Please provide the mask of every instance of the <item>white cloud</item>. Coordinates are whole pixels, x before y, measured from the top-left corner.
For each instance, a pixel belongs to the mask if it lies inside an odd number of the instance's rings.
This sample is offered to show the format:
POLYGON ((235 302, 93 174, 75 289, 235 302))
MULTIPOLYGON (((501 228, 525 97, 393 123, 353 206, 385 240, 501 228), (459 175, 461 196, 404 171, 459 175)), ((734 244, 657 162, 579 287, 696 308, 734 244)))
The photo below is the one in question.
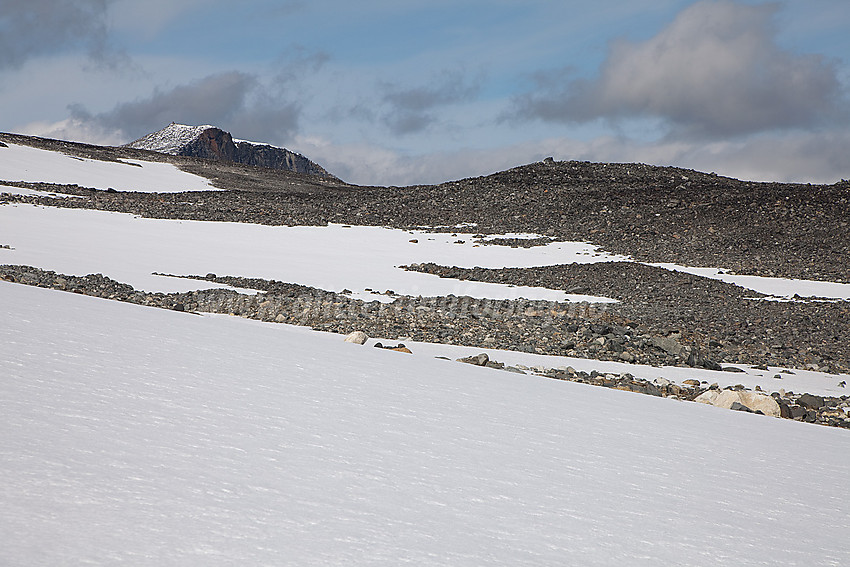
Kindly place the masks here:
POLYGON ((798 55, 784 50, 776 44, 773 17, 778 8, 775 4, 745 5, 729 1, 702 0, 682 11, 669 26, 645 42, 618 41, 612 44, 598 77, 591 80, 575 79, 563 83, 563 77, 555 77, 561 84, 553 89, 551 76, 540 92, 528 94, 518 99, 518 114, 554 121, 584 121, 602 117, 614 119, 647 116, 664 118, 678 134, 709 136, 730 136, 778 129, 814 127, 845 116, 841 109, 843 95, 834 65, 819 55, 798 55))
POLYGON ((62 120, 54 122, 37 121, 28 123, 17 129, 17 133, 54 139, 69 140, 99 145, 120 145, 127 142, 126 134, 119 129, 109 129, 95 123, 72 118, 62 120))
POLYGON ((294 149, 316 161, 346 181, 364 185, 403 185, 435 183, 492 173, 552 156, 559 160, 574 160, 600 162, 633 162, 688 168, 746 180, 815 183, 833 183, 850 176, 850 158, 844 150, 850 146, 850 133, 830 134, 793 133, 784 136, 764 137, 728 142, 664 141, 649 143, 614 137, 600 137, 587 141, 564 138, 555 138, 490 149, 464 149, 411 156, 385 148, 364 144, 336 145, 324 139, 303 137, 296 138, 294 149))
POLYGON ((394 134, 401 135, 422 131, 438 120, 433 110, 446 105, 473 100, 480 89, 481 77, 470 78, 469 73, 462 71, 444 71, 423 85, 405 88, 386 83, 379 88, 383 93, 383 100, 389 107, 388 113, 383 116, 383 121, 394 134))
POLYGON ((33 134, 96 143, 114 143, 117 139, 124 143, 161 128, 173 121, 188 124, 212 124, 231 131, 237 136, 275 143, 290 136, 296 130, 300 112, 300 104, 291 100, 285 81, 263 82, 256 74, 230 71, 210 75, 165 89, 155 88, 149 96, 117 104, 108 110, 90 111, 85 104, 69 104, 70 118, 57 121, 31 120, 18 130, 33 134))

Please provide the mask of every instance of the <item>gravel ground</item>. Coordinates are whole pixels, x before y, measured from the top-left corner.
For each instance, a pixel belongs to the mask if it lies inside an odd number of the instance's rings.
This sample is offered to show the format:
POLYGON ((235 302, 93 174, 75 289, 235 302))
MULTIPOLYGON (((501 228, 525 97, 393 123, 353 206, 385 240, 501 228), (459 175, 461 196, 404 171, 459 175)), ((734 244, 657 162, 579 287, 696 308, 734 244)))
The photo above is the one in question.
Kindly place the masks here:
POLYGON ((406 268, 449 278, 518 285, 532 285, 615 298, 622 303, 606 306, 606 313, 618 319, 636 323, 656 336, 679 335, 682 342, 696 346, 712 359, 726 362, 788 366, 843 372, 850 372, 850 303, 843 301, 766 301, 763 295, 732 284, 680 272, 629 262, 593 263, 530 268, 474 269, 418 264, 406 268))

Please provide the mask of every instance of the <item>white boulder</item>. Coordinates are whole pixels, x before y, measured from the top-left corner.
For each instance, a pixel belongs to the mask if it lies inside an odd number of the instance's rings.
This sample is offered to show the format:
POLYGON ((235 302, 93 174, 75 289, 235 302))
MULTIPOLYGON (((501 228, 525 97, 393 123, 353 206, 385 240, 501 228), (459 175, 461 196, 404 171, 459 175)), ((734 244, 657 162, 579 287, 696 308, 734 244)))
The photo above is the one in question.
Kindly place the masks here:
POLYGON ((709 390, 696 397, 694 401, 728 409, 730 409, 735 402, 742 404, 754 412, 760 411, 764 414, 776 417, 780 417, 780 408, 777 402, 771 396, 756 392, 740 390, 709 390))
POLYGON ((344 342, 357 344, 361 345, 365 344, 368 339, 368 337, 365 332, 361 331, 355 331, 345 336, 344 342))

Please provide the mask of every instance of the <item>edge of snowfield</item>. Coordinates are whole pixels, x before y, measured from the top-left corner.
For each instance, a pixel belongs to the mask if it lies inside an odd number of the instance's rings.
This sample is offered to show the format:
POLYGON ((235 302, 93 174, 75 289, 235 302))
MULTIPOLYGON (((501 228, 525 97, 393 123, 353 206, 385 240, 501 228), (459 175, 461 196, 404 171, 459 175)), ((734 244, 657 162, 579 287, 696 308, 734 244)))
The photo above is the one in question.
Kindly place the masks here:
MULTIPOLYGON (((468 357, 484 352, 490 359, 510 366, 523 365, 533 369, 565 369, 569 366, 578 371, 610 373, 617 375, 628 373, 637 378, 653 381, 662 378, 681 386, 685 380, 694 379, 709 383, 717 383, 720 388, 740 384, 749 389, 760 387, 766 393, 777 392, 781 389, 797 393, 808 393, 814 395, 839 397, 848 393, 845 387, 839 386, 840 382, 850 380, 850 374, 835 374, 785 367, 771 367, 767 370, 744 364, 722 364, 724 368, 735 367, 741 372, 720 371, 682 366, 654 366, 622 362, 560 356, 478 347, 378 338, 369 338, 366 344, 374 347, 377 342, 391 346, 401 342, 416 355, 437 357, 441 356, 453 359, 468 357)), ((208 314, 217 317, 230 317, 222 314, 208 314)), ((301 327, 307 331, 316 332, 311 329, 301 327)))
POLYGON ((1 563, 34 565, 93 564, 174 565, 352 565, 408 563, 418 565, 847 565, 850 561, 846 538, 850 436, 846 431, 532 376, 522 376, 343 343, 339 337, 239 319, 178 313, 9 283, 0 283, 0 401, 1 563))
POLYGON ((72 184, 104 190, 112 188, 119 191, 160 192, 165 193, 191 191, 219 191, 206 178, 182 171, 172 164, 131 159, 126 159, 115 162, 81 158, 55 151, 9 143, 4 147, 0 147, 0 180, 72 184))

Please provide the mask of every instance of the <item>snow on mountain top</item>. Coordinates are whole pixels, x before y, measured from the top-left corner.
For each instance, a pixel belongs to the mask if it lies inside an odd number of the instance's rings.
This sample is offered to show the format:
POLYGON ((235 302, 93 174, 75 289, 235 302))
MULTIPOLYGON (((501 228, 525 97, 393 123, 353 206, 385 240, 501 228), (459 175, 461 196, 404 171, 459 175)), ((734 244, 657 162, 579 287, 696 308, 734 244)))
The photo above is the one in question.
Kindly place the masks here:
MULTIPOLYGON (((128 144, 127 147, 155 151, 163 153, 176 154, 179 149, 196 139, 203 131, 218 127, 211 125, 200 125, 196 126, 172 123, 161 130, 148 134, 137 140, 128 144)), ((234 138, 233 143, 246 143, 257 146, 279 147, 266 143, 234 138)))
POLYGON ((625 392, 496 371, 343 343, 339 336, 233 318, 197 316, 1 282, 3 324, 0 328, 0 431, 0 484, 2 488, 0 564, 9 565, 107 564, 161 565, 606 565, 847 565, 850 559, 846 538, 850 436, 845 431, 625 392))
POLYGON ((161 130, 148 134, 126 146, 133 148, 149 150, 163 153, 176 154, 178 150, 188 143, 195 139, 204 131, 216 127, 211 125, 203 125, 195 126, 172 123, 161 130))

